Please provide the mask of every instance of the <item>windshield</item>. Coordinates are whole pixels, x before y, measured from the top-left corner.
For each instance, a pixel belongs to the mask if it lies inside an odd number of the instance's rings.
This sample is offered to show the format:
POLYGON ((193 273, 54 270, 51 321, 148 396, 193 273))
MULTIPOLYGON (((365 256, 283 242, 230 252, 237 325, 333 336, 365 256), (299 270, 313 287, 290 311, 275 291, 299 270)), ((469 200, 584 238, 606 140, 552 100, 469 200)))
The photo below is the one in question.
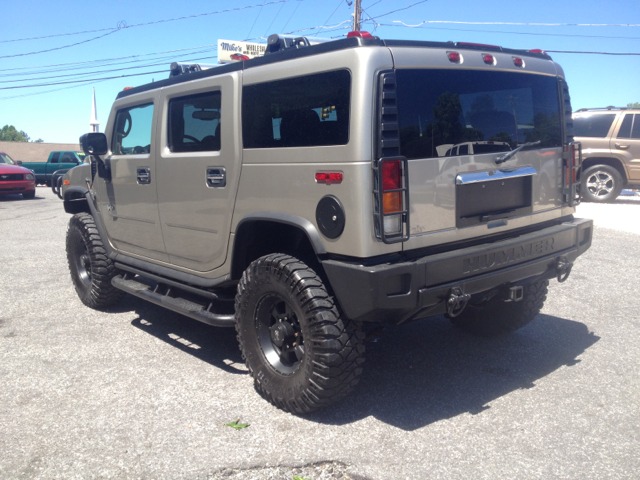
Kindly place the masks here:
POLYGON ((0 164, 4 164, 15 165, 15 163, 8 155, 4 153, 0 153, 0 164))
POLYGON ((548 148, 561 146, 560 107, 556 77, 520 73, 471 70, 399 69, 396 74, 401 153, 409 159, 470 154, 469 148, 450 148, 454 145, 473 144, 473 154, 500 151, 508 151, 525 142, 542 141, 537 146, 528 148, 548 148))

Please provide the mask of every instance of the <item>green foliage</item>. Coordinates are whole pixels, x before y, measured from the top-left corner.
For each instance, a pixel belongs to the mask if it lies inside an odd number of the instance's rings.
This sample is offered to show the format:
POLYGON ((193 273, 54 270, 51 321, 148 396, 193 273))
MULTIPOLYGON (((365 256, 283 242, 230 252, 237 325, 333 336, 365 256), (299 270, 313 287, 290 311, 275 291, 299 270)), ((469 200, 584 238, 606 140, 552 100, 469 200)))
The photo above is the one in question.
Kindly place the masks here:
MULTIPOLYGON (((19 131, 12 125, 5 125, 0 131, 0 141, 25 142, 31 142, 30 136, 24 131, 19 131)), ((43 142, 42 138, 34 141, 34 143, 41 143, 43 142)))
POLYGON ((632 103, 628 103, 627 106, 629 108, 640 108, 640 102, 634 102, 632 103))
POLYGON ((241 420, 238 418, 237 420, 224 425, 226 427, 230 427, 235 429, 238 430, 248 427, 250 425, 247 423, 242 424, 238 423, 241 420))
POLYGON ((293 480, 309 480, 311 479, 307 479, 299 476, 294 475, 293 478, 293 480))

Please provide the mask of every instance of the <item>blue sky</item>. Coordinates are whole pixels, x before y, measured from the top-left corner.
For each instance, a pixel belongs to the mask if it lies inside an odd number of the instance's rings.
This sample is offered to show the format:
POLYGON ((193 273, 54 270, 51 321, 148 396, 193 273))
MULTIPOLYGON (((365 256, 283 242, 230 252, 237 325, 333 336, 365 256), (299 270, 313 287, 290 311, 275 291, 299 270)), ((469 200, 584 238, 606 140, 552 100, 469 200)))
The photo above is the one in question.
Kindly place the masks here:
MULTIPOLYGON (((337 37, 347 34, 353 8, 344 0, 256 0, 163 2, 155 0, 92 2, 71 0, 10 2, 3 0, 0 36, 0 127, 8 124, 46 142, 77 142, 78 137, 89 130, 92 88, 96 89, 98 118, 104 127, 113 100, 124 87, 139 85, 167 77, 172 60, 199 60, 203 63, 215 63, 217 39, 242 40, 305 29, 322 37, 337 37), (78 81, 87 82, 12 89, 35 84, 78 81), (108 80, 96 80, 104 77, 138 74, 143 72, 161 72, 108 80), (204 14, 243 7, 248 8, 217 14, 204 14), (51 37, 91 30, 95 32, 51 37), (325 29, 310 29, 323 25, 334 27, 325 29), (187 16, 192 18, 157 22, 187 16), (20 40, 33 37, 50 37, 31 40, 20 40)), ((609 2, 590 0, 540 0, 535 2, 430 0, 363 0, 363 20, 373 16, 375 21, 365 21, 362 28, 382 38, 485 43, 511 48, 620 53, 640 53, 640 2, 636 0, 609 2), (472 24, 468 22, 633 25, 637 26, 517 25, 472 24), (411 29, 401 24, 417 25, 424 21, 441 23, 427 23, 411 29)), ((630 102, 640 102, 640 55, 613 55, 549 53, 564 68, 570 88, 574 110, 582 107, 623 106, 630 102)))

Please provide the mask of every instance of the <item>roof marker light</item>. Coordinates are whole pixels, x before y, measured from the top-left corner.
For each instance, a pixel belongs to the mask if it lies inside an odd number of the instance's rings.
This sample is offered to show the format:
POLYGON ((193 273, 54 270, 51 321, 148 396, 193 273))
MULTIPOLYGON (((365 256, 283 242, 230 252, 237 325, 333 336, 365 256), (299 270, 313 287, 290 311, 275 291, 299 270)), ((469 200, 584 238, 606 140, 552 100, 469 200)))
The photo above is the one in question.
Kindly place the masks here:
POLYGON ((493 55, 487 54, 482 54, 482 58, 485 64, 495 65, 495 57, 494 59, 493 55))
POLYGON ((451 62, 458 63, 462 63, 462 56, 457 52, 452 51, 448 51, 447 54, 448 57, 451 62))
POLYGON ((547 53, 543 50, 539 49, 533 49, 528 51, 531 53, 534 53, 545 54, 547 53))
POLYGON ((364 31, 352 31, 347 34, 347 38, 355 37, 359 37, 365 39, 373 39, 377 38, 375 37, 368 32, 364 31))
POLYGON ((524 67, 524 61, 522 58, 518 57, 512 57, 514 65, 518 67, 524 67))
POLYGON ((459 42, 455 44, 462 47, 480 47, 490 49, 502 50, 502 47, 493 45, 484 44, 476 43, 463 42, 459 42))

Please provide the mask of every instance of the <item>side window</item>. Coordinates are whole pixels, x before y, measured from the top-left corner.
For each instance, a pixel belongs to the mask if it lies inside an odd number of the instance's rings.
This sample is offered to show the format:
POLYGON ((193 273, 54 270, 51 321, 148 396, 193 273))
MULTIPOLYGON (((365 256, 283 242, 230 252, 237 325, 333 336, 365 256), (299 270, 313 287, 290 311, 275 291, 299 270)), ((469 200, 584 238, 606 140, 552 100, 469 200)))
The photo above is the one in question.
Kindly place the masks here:
POLYGON ((129 155, 150 153, 150 149, 152 130, 153 108, 153 103, 119 110, 116 115, 115 125, 112 140, 112 150, 114 155, 129 155))
POLYGON ((62 163, 76 163, 77 161, 76 157, 72 154, 68 152, 64 152, 60 161, 62 163))
POLYGON ((463 144, 465 145, 460 145, 459 148, 458 155, 468 155, 469 153, 469 145, 467 144, 463 144))
POLYGON ((618 133, 617 138, 629 138, 640 139, 640 120, 639 115, 629 114, 625 114, 622 124, 618 133))
POLYGON ((575 117, 573 120, 574 124, 574 136, 579 137, 606 138, 610 128, 617 114, 598 114, 592 115, 588 114, 584 114, 575 117))
POLYGON ((349 140, 349 129, 351 73, 347 70, 334 71, 245 86, 243 90, 242 126, 244 148, 268 148, 337 145, 346 145, 349 140))
POLYGON ((221 147, 221 92, 217 91, 171 99, 169 103, 168 137, 169 141, 170 152, 186 152, 219 151, 221 147))
POLYGON ((59 163, 60 152, 56 152, 54 153, 53 154, 50 163, 59 163))

